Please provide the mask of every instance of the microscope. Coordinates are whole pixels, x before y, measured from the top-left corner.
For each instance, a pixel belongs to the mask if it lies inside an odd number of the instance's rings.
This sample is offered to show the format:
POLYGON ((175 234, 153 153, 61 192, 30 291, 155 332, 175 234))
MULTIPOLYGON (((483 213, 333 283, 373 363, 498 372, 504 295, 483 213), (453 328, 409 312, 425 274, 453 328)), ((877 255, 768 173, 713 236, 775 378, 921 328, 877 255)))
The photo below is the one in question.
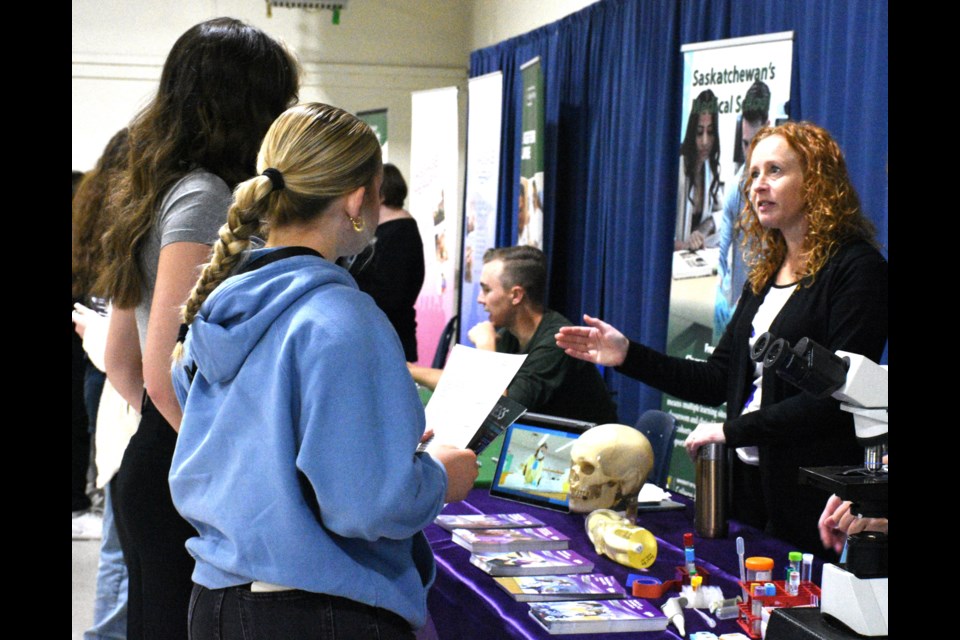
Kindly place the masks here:
MULTIPOLYGON (((853 414, 857 440, 864 448, 864 465, 860 467, 818 467, 801 469, 800 482, 825 489, 852 503, 852 511, 864 517, 886 517, 888 501, 888 472, 882 458, 886 448, 888 428, 887 368, 860 355, 839 350, 833 353, 808 338, 801 338, 793 348, 782 338, 776 338, 767 331, 758 338, 751 351, 751 358, 789 382, 818 398, 833 397, 841 402, 841 409, 853 414)), ((823 568, 820 612, 841 622, 855 632, 865 636, 885 636, 888 632, 888 549, 886 533, 865 531, 848 537, 846 561, 837 565, 825 564, 823 568)))

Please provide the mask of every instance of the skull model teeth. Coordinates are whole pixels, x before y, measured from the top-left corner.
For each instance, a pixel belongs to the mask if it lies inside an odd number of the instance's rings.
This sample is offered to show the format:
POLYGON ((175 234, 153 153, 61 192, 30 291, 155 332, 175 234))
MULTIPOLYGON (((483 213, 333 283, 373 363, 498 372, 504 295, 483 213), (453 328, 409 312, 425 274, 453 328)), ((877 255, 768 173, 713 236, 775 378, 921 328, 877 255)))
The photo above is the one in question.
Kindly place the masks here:
POLYGON ((576 512, 587 512, 595 510, 612 508, 626 496, 637 494, 653 468, 653 453, 651 445, 643 434, 629 426, 617 424, 604 424, 589 429, 580 436, 571 448, 570 497, 570 510, 576 512))

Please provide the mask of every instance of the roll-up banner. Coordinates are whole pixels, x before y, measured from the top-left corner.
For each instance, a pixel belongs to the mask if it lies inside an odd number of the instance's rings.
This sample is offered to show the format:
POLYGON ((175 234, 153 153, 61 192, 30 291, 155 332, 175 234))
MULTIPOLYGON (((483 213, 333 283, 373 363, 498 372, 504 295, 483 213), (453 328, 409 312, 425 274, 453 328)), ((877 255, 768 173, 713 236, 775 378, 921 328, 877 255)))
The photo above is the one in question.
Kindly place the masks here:
POLYGON ((539 57, 532 59, 521 66, 523 88, 521 153, 520 162, 520 185, 516 225, 517 233, 517 244, 534 246, 544 250, 543 237, 544 148, 543 144, 544 112, 543 75, 539 57))
POLYGON ((409 210, 417 221, 423 243, 426 264, 424 284, 416 304, 418 364, 431 366, 440 336, 446 324, 456 312, 457 258, 460 254, 460 200, 458 196, 458 87, 412 92, 411 155, 411 174, 409 184, 409 210))
MULTIPOLYGON (((767 123, 776 124, 789 118, 793 32, 785 32, 684 45, 683 122, 679 136, 678 191, 667 343, 667 354, 694 360, 706 360, 719 341, 732 314, 746 277, 735 223, 744 202, 737 195, 745 161, 745 150, 757 129, 767 123)), ((676 416, 679 422, 667 488, 690 497, 695 496, 695 469, 683 446, 684 439, 700 422, 724 422, 727 406, 709 407, 663 394, 662 409, 676 416)))
POLYGON ((480 276, 483 256, 486 250, 495 244, 501 139, 503 78, 500 70, 492 73, 470 79, 468 86, 468 104, 465 213, 463 245, 463 263, 461 267, 461 286, 459 343, 471 345, 466 333, 476 324, 487 320, 487 315, 477 301, 480 289, 480 276))

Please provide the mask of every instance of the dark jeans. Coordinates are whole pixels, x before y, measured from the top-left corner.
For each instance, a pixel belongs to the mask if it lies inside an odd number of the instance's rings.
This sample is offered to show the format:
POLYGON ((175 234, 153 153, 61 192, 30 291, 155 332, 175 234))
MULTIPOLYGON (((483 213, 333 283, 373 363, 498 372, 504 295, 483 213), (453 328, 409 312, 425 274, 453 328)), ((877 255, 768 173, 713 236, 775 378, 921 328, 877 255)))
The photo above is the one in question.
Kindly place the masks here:
POLYGON ((91 505, 90 499, 86 492, 87 476, 90 459, 90 436, 87 412, 84 397, 84 381, 87 362, 80 337, 73 331, 72 350, 72 488, 72 511, 79 511, 89 509, 91 505))
POLYGON ((88 419, 88 430, 90 434, 95 433, 96 429, 96 420, 99 407, 100 397, 102 393, 106 377, 104 373, 97 369, 93 364, 88 361, 84 377, 84 398, 88 419))
POLYGON ((339 597, 297 590, 274 592, 251 592, 248 585, 219 589, 210 589, 194 584, 189 613, 190 640, 413 640, 415 636, 408 622, 395 613, 339 597))
POLYGON ((187 614, 191 591, 194 562, 184 546, 187 539, 198 534, 175 510, 169 489, 168 478, 177 434, 148 399, 144 401, 141 421, 124 454, 119 471, 111 482, 111 495, 116 523, 124 558, 128 568, 128 609, 127 640, 155 639, 160 640, 187 639, 187 614))

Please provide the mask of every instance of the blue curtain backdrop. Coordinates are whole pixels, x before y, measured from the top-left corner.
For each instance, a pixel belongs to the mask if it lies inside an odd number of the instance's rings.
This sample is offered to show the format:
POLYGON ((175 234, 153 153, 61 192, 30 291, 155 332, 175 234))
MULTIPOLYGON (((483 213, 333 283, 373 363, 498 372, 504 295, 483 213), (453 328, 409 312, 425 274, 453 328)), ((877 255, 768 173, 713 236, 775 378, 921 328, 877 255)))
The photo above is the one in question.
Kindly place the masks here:
MULTIPOLYGON (((682 107, 682 44, 792 30, 795 36, 791 117, 813 121, 830 130, 844 150, 853 180, 886 254, 887 238, 887 0, 807 0, 795 4, 769 0, 603 0, 559 21, 471 54, 470 77, 501 70, 504 78, 499 215, 496 239, 499 247, 511 244, 516 235, 522 90, 519 66, 539 55, 544 73, 545 123, 544 243, 549 262, 548 305, 577 323, 584 312, 601 317, 635 339, 661 350, 665 347, 682 107)), ((622 421, 632 424, 643 410, 660 407, 660 392, 608 370, 605 379, 616 396, 622 421)))

